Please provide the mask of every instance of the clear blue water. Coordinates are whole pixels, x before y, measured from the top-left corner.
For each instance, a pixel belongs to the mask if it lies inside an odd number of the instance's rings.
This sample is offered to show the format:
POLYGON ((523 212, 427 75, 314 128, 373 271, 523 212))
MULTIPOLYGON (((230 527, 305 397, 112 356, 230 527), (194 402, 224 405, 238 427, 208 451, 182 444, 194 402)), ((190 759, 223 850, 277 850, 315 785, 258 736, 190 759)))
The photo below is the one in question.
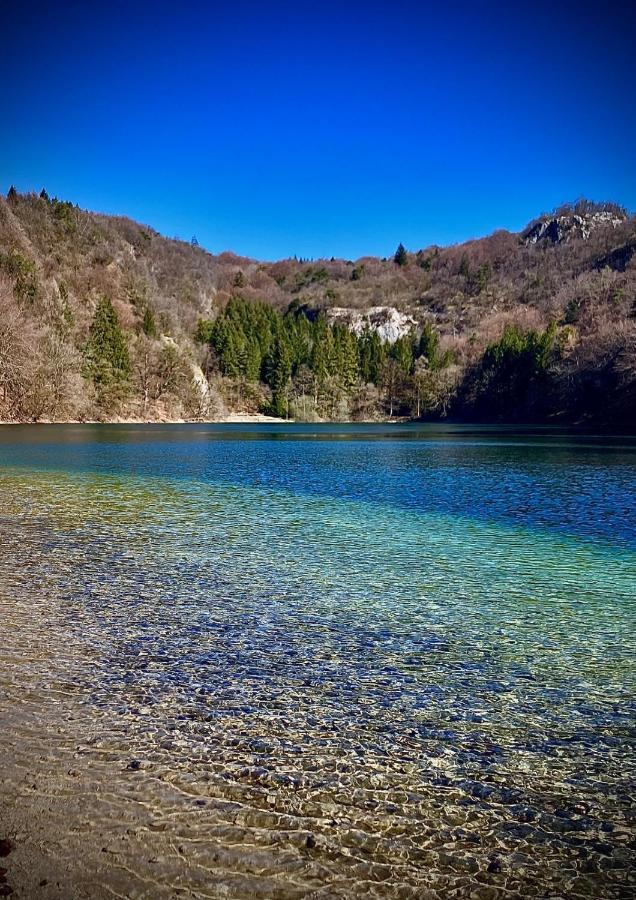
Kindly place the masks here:
MULTIPOLYGON (((636 657, 636 440, 550 431, 428 426, 10 426, 0 431, 0 576, 3 592, 39 604, 56 597, 54 632, 84 644, 91 659, 68 663, 82 705, 94 711, 101 745, 129 746, 149 774, 158 767, 200 799, 199 813, 230 827, 225 803, 240 804, 242 833, 226 839, 223 874, 229 896, 497 896, 632 896, 636 657), (247 846, 259 848, 258 863, 244 873, 247 846), (247 879, 232 888, 237 870, 247 879)), ((172 807, 163 811, 185 841, 193 810, 172 807)))

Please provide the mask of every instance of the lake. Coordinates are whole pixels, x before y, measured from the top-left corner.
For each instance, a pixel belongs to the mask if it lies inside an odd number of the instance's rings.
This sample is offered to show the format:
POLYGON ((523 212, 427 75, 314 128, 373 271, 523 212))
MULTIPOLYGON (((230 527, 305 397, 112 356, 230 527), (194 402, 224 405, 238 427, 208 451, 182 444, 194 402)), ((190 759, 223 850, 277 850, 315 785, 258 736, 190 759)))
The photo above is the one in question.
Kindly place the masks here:
POLYGON ((16 837, 9 876, 18 896, 233 897, 626 897, 634 895, 636 632, 636 440, 555 430, 457 426, 219 425, 39 425, 0 428, 0 751, 4 764, 0 784, 0 827, 16 837))

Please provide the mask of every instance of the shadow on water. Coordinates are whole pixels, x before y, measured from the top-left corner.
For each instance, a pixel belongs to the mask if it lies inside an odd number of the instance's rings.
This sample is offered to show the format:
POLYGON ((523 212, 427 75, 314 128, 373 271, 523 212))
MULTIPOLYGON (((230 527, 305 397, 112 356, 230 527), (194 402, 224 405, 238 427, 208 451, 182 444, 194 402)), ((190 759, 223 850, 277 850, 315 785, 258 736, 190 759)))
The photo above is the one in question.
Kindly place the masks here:
MULTIPOLYGON (((16 669, 12 645, 23 630, 9 629, 0 649, 0 677, 6 693, 4 721, 14 721, 26 708, 54 710, 61 684, 89 714, 91 735, 81 753, 115 761, 118 770, 104 769, 107 820, 127 825, 133 799, 183 850, 152 862, 149 880, 176 892, 197 876, 228 887, 228 896, 504 897, 628 897, 631 887, 629 839, 635 821, 633 796, 636 678, 636 447, 627 440, 549 432, 420 426, 120 426, 19 427, 0 431, 0 612, 8 622, 20 611, 28 642, 49 648, 34 674, 16 669)), ((118 872, 140 873, 151 853, 124 856, 118 872)), ((100 804, 96 790, 81 817, 100 804)))
POLYGON ((0 465, 74 472, 89 472, 252 485, 304 495, 357 499, 404 508, 594 536, 632 545, 636 544, 633 510, 636 506, 636 439, 575 432, 565 429, 448 425, 310 425, 304 424, 222 425, 121 425, 11 426, 0 430, 0 465))

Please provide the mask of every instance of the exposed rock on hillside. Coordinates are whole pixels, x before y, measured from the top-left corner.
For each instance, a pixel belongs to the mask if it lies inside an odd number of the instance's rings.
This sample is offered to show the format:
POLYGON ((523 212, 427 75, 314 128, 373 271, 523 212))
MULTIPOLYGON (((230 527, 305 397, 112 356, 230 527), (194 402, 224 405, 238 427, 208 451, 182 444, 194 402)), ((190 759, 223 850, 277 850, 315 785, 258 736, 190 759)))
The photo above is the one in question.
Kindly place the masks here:
POLYGON ((377 333, 381 340, 393 343, 416 328, 418 323, 413 316, 403 313, 392 307, 386 307, 376 306, 364 311, 355 310, 339 307, 335 307, 326 311, 330 323, 340 323, 348 325, 353 332, 359 335, 368 329, 377 333))
POLYGON ((578 203, 541 216, 519 234, 504 231, 449 247, 434 246, 383 258, 257 261, 228 252, 214 255, 193 243, 163 237, 153 229, 124 218, 91 213, 53 197, 13 192, 0 200, 0 421, 152 419, 156 420, 211 419, 229 412, 269 412, 306 418, 371 419, 392 416, 446 415, 526 421, 591 420, 615 424, 636 423, 636 219, 614 204, 578 203))
POLYGON ((576 239, 588 239, 594 230, 609 226, 615 228, 623 224, 626 217, 610 211, 603 211, 586 215, 571 214, 561 215, 539 221, 523 233, 523 242, 527 245, 542 243, 558 244, 576 239))

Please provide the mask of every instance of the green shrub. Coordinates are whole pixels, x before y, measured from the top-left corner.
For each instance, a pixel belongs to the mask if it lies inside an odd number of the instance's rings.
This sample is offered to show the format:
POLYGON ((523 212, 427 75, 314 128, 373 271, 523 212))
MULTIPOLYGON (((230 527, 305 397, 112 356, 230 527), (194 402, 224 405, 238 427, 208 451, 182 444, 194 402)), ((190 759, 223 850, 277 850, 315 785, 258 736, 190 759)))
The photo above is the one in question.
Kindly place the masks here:
POLYGON ((146 307, 144 313, 142 321, 142 328, 144 333, 149 337, 156 338, 158 335, 158 331, 153 311, 150 307, 146 307))
POLYGON ((202 318, 198 320, 194 336, 196 342, 203 344, 209 343, 212 335, 212 331, 215 323, 211 320, 202 318))
POLYGON ((13 248, 7 253, 0 253, 0 268, 13 278, 16 296, 21 300, 31 302, 36 300, 38 292, 38 283, 35 263, 31 260, 13 248))

